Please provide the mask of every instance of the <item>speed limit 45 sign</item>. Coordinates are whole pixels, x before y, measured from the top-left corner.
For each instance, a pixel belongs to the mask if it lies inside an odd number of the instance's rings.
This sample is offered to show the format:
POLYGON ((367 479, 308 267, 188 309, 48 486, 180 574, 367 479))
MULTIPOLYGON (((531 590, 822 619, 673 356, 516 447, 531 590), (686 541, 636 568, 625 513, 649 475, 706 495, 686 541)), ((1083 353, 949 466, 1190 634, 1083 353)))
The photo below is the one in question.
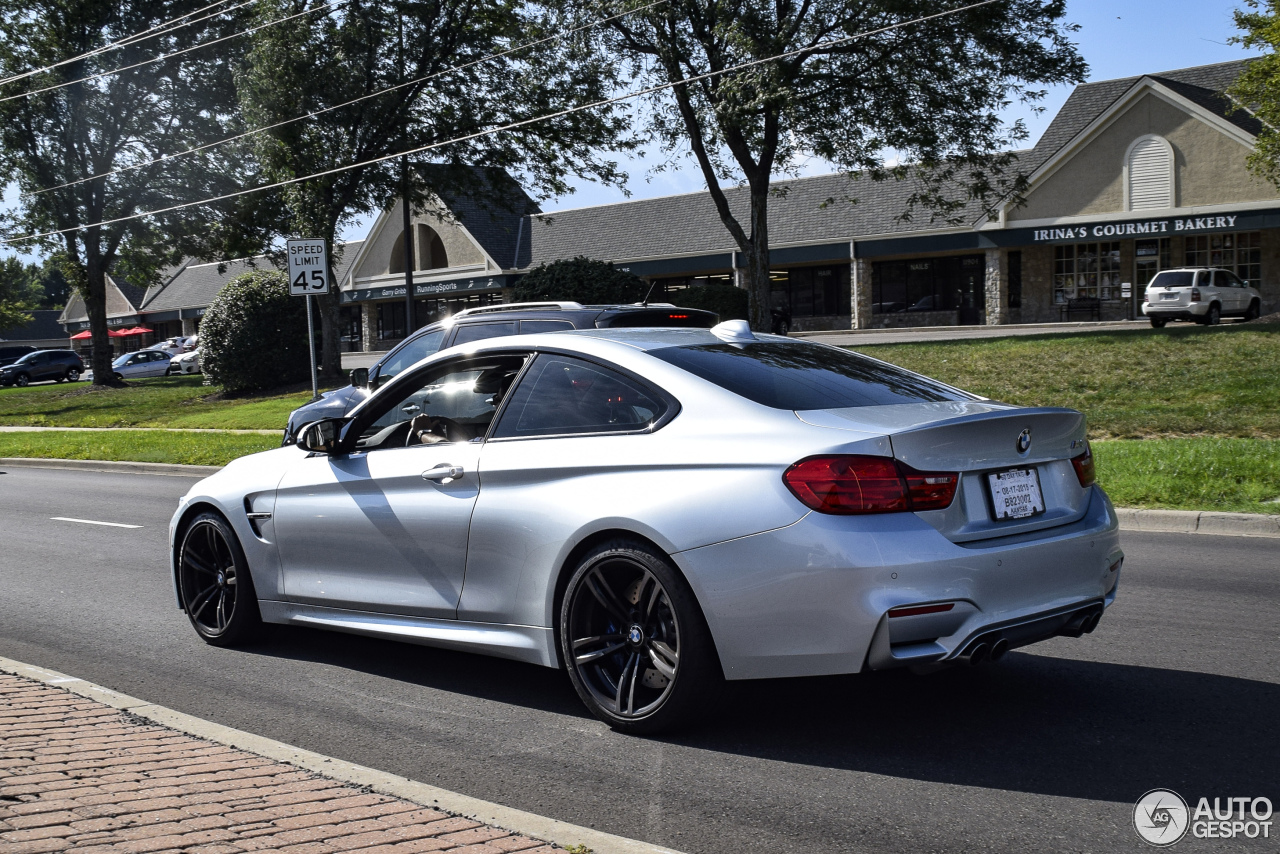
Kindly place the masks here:
POLYGON ((287 241, 288 269, 291 295, 301 296, 326 294, 330 291, 329 272, 326 246, 324 239, 291 239, 287 241))

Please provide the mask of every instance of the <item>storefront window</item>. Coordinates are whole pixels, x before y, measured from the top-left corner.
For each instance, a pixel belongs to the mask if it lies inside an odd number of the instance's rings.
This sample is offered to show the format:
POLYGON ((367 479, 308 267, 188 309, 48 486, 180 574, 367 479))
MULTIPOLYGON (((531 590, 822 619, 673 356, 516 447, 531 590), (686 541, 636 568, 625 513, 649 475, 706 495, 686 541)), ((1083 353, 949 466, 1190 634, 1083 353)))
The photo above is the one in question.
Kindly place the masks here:
POLYGON ((358 305, 342 306, 339 310, 339 321, 340 349, 345 352, 357 352, 363 350, 362 308, 358 305))
POLYGON ((873 265, 873 313, 883 314, 907 311, 938 311, 953 310, 961 306, 975 308, 981 304, 985 273, 985 257, 981 255, 949 257, 886 262, 878 262, 873 265))
POLYGON ((1117 241, 1085 244, 1055 246, 1054 289, 1054 303, 1062 304, 1073 298, 1119 299, 1121 295, 1120 245, 1117 241))
POLYGON ((382 303, 377 306, 377 332, 379 340, 390 340, 401 339, 405 337, 405 304, 401 301, 389 303, 382 303))
POLYGON ((1186 238, 1185 265, 1192 266, 1221 267, 1232 271, 1255 288, 1261 285, 1261 232, 1190 236, 1186 238))
POLYGON ((419 328, 447 317, 453 316, 466 309, 502 303, 501 293, 482 293, 480 294, 460 294, 442 298, 420 299, 415 301, 415 315, 419 328))
POLYGON ((690 287, 713 285, 733 285, 733 276, 729 273, 695 276, 667 277, 651 280, 652 288, 649 294, 649 301, 654 302, 675 302, 679 304, 678 292, 690 287))
POLYGON ((1008 308, 1020 308, 1022 301, 1022 251, 1010 251, 1008 255, 1008 308))
POLYGON ((838 315, 847 314, 851 311, 850 296, 850 267, 846 264, 827 266, 771 270, 772 303, 774 308, 789 311, 793 318, 838 315))

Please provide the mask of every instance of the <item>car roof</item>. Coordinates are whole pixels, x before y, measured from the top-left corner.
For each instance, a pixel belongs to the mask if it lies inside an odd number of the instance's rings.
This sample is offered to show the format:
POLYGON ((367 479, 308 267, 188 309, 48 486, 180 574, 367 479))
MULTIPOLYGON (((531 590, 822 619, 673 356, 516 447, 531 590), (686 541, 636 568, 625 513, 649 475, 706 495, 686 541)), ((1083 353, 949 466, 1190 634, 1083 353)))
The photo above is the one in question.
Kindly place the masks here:
MULTIPOLYGON (((690 346, 731 343, 726 339, 718 336, 708 329, 691 328, 638 327, 598 328, 558 331, 531 336, 524 335, 489 339, 476 343, 484 345, 483 349, 501 349, 505 346, 532 346, 536 349, 549 346, 555 347, 555 342, 570 339, 592 338, 614 342, 645 351, 675 346, 690 346)), ((814 342, 772 334, 758 333, 754 336, 760 342, 818 345, 814 342)))

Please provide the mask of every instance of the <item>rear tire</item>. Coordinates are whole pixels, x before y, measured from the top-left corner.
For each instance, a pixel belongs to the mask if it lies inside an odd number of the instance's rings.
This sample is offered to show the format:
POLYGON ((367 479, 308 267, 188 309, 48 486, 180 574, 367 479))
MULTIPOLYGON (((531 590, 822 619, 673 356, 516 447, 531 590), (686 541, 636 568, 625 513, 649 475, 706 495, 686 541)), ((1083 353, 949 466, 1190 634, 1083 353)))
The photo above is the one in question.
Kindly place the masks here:
POLYGON ((1209 310, 1203 322, 1205 325, 1210 326, 1219 325, 1221 318, 1221 313, 1219 305, 1216 302, 1210 305, 1209 310))
POLYGON ((217 646, 236 646, 260 636, 263 626, 251 574, 238 539, 228 523, 218 514, 209 512, 198 515, 186 528, 179 551, 178 574, 179 590, 183 606, 197 634, 207 643, 217 646))
POLYGON ((1150 320, 1151 326, 1155 328, 1164 328, 1167 323, 1167 319, 1161 318, 1151 317, 1150 320))
POLYGON ((67 371, 65 377, 68 382, 78 382, 80 378, 80 373, 78 369, 72 368, 67 371))
POLYGON ((690 587, 665 555, 642 541, 620 538, 599 545, 580 560, 569 581, 562 604, 559 623, 561 652, 574 688, 590 711, 617 731, 633 734, 654 733, 686 724, 711 707, 723 677, 712 638, 690 587))

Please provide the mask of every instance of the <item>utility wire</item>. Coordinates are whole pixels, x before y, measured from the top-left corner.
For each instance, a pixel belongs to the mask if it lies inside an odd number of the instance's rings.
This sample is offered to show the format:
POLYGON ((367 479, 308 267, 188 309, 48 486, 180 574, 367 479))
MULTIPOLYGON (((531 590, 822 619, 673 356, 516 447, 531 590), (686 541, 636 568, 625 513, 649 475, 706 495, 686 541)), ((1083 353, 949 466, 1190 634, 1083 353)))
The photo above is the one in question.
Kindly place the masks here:
POLYGON ((514 46, 503 51, 373 92, 348 101, 188 149, 149 160, 124 166, 105 172, 39 190, 26 194, 28 198, 165 162, 217 147, 353 105, 405 87, 425 82, 448 74, 465 70, 479 64, 504 57, 521 50, 573 35, 635 13, 645 11, 669 1, 656 0, 649 4, 540 39, 514 46))
POLYGON ((1005 0, 981 0, 979 2, 827 41, 675 81, 671 81, 610 98, 515 122, 451 139, 381 156, 356 163, 200 200, 181 203, 158 209, 77 226, 21 236, 0 241, 1 246, 103 226, 111 225, 244 196, 391 160, 403 156, 416 154, 596 108, 757 66, 762 64, 803 54, 811 54, 849 42, 974 9, 1005 0))
POLYGON ((0 81, 0 86, 46 72, 65 65, 119 48, 139 43, 148 39, 233 10, 257 1, 249 0, 229 9, 220 9, 208 16, 192 21, 183 20, 225 4, 229 0, 217 0, 217 2, 153 26, 147 29, 98 47, 86 52, 45 66, 13 75, 0 81))
POLYGON ((259 30, 319 11, 331 9, 350 0, 332 0, 324 5, 318 6, 235 33, 157 57, 107 71, 14 95, 0 98, 0 103, 16 100, 113 75, 182 55, 198 49, 212 46, 231 39, 250 34, 259 30))

